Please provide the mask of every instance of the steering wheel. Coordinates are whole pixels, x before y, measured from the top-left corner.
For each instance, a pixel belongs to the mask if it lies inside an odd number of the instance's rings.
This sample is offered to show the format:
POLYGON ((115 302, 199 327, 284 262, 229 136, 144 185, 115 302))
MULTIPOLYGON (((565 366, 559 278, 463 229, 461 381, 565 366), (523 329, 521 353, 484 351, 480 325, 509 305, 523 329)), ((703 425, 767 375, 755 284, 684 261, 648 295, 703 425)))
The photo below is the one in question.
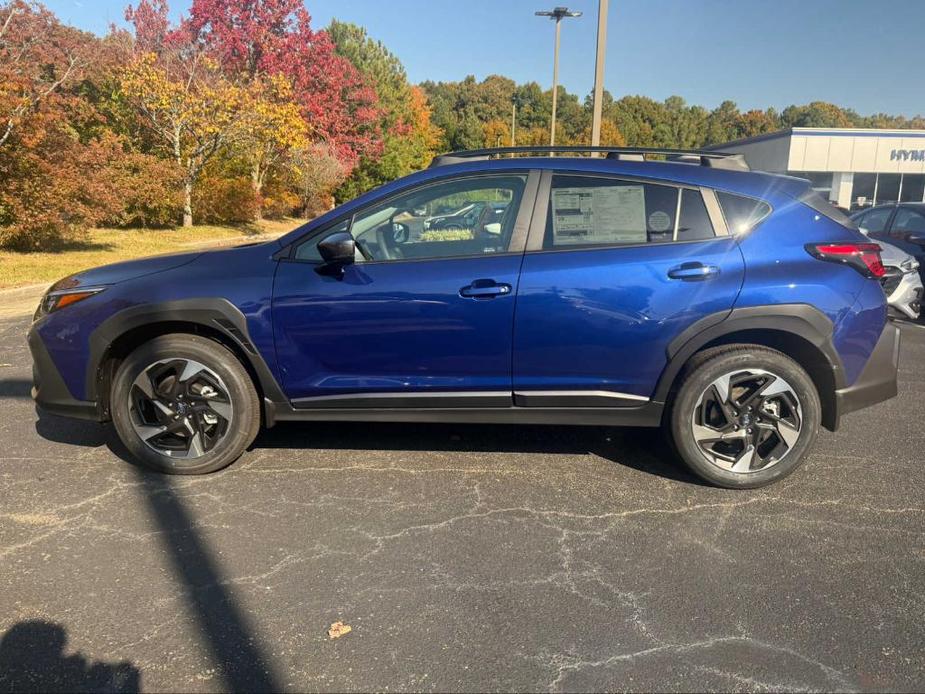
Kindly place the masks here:
POLYGON ((376 236, 378 245, 381 250, 385 260, 402 259, 404 256, 401 250, 401 243, 396 240, 395 227, 395 223, 390 220, 382 224, 376 229, 376 236))

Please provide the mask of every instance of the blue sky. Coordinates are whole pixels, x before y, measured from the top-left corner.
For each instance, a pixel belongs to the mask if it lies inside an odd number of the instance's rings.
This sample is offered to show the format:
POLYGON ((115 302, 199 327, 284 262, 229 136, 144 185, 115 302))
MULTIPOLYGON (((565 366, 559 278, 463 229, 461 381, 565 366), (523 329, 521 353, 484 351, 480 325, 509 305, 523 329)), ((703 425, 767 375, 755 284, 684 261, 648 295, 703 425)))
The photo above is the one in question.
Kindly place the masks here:
MULTIPOLYGON (((921 31, 925 24, 925 0, 610 0, 605 86, 616 96, 640 93, 660 100, 676 93, 690 102, 712 107, 729 98, 745 109, 825 100, 868 114, 882 112, 911 116, 925 113, 925 76, 922 71, 921 31)), ((317 28, 325 25, 334 17, 363 25, 402 60, 412 81, 460 79, 467 75, 504 74, 520 82, 534 80, 547 87, 551 82, 553 22, 532 15, 534 10, 565 4, 585 15, 563 23, 560 80, 569 90, 584 95, 592 89, 598 0, 305 0, 317 28)), ((67 23, 101 34, 111 22, 122 23, 126 0, 44 0, 67 23)), ((190 0, 171 0, 175 17, 188 8, 190 0)))

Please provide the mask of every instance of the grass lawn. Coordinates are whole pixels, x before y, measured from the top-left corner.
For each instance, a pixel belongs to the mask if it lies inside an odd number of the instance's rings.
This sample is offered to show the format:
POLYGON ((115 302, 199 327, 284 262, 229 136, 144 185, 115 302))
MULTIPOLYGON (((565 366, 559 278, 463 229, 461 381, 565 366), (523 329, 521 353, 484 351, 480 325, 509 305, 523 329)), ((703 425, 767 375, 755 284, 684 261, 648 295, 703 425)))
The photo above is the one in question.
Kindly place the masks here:
POLYGON ((194 251, 218 245, 231 245, 272 238, 303 224, 305 220, 287 219, 279 221, 264 221, 247 227, 199 226, 188 229, 151 230, 147 229, 96 229, 91 231, 88 240, 55 252, 41 252, 25 253, 0 251, 0 289, 43 283, 48 283, 87 268, 160 253, 194 251))

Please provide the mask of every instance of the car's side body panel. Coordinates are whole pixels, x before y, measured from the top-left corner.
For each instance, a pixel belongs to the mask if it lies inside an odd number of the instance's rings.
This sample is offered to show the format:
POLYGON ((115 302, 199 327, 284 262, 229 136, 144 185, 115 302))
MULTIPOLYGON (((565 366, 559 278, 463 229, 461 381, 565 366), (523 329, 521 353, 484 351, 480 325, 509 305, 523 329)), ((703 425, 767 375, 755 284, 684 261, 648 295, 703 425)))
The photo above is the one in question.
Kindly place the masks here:
MULTIPOLYGON (((208 307, 218 298, 232 306, 244 317, 249 339, 274 378, 278 378, 270 312, 273 280, 276 264, 271 257, 278 247, 274 242, 203 254, 179 267, 146 274, 131 281, 113 285, 97 295, 41 319, 34 327, 44 342, 70 393, 76 400, 91 400, 97 397, 93 375, 99 365, 92 362, 101 355, 94 355, 91 350, 94 332, 105 322, 125 312, 147 305, 147 324, 163 319, 162 305, 185 300, 188 311, 186 315, 175 311, 170 314, 171 321, 197 323, 194 309, 208 307)), ((91 270, 82 280, 89 286, 98 280, 91 270)))
POLYGON ((503 391, 510 405, 511 375, 511 330, 521 254, 501 254, 467 258, 353 264, 345 267, 342 277, 319 273, 313 264, 283 261, 277 273, 273 310, 281 378, 288 395, 294 401, 331 396, 406 392, 503 391), (479 280, 490 280, 508 288, 507 293, 488 299, 462 297, 459 291, 479 280))
POLYGON ((650 398, 659 376, 667 364, 666 347, 674 337, 705 315, 731 310, 742 284, 745 269, 735 239, 727 237, 708 241, 680 244, 654 244, 622 248, 537 252, 525 255, 518 296, 514 335, 514 391, 612 391, 650 398), (697 261, 721 269, 715 278, 702 281, 685 281, 669 278, 668 271, 687 261, 697 261))
POLYGON ((859 232, 845 228, 814 212, 809 208, 791 199, 776 207, 773 214, 753 232, 742 238, 740 244, 747 268, 745 285, 736 303, 735 308, 801 303, 815 307, 831 321, 834 331, 833 342, 842 359, 846 386, 854 382, 875 345, 886 322, 886 308, 879 283, 873 279, 866 279, 850 266, 831 263, 821 263, 806 253, 805 244, 857 240, 866 240, 859 232))

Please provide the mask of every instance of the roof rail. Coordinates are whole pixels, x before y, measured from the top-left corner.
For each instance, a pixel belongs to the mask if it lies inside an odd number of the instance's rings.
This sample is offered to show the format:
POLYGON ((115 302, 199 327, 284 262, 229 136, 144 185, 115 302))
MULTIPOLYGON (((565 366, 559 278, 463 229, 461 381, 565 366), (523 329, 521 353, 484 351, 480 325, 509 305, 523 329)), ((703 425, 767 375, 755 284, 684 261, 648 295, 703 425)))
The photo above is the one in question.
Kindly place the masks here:
POLYGON ((607 159, 630 161, 645 161, 648 156, 660 156, 677 163, 686 163, 721 169, 741 171, 751 171, 742 154, 704 150, 692 150, 647 148, 572 146, 519 146, 457 151, 433 157, 430 168, 474 160, 498 158, 504 155, 548 155, 560 153, 585 154, 604 154, 607 159))

